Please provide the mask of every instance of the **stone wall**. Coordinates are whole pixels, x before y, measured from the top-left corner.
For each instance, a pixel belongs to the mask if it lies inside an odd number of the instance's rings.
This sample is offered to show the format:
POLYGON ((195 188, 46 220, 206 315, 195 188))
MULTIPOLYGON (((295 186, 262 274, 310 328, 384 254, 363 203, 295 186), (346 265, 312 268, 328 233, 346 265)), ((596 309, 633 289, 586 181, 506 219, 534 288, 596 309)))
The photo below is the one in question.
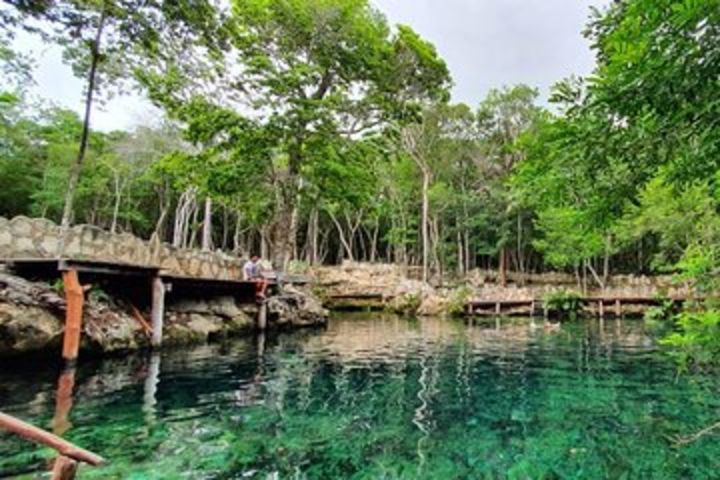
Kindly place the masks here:
POLYGON ((175 275, 229 280, 241 278, 241 263, 238 258, 219 252, 208 252, 196 250, 180 249, 158 242, 147 242, 129 234, 112 234, 99 228, 88 225, 78 225, 71 228, 66 232, 64 249, 61 256, 59 251, 62 233, 60 227, 47 219, 36 219, 19 216, 10 220, 0 217, 0 259, 41 258, 56 258, 60 256, 80 260, 91 260, 141 266, 153 266, 159 268, 165 273, 175 275))

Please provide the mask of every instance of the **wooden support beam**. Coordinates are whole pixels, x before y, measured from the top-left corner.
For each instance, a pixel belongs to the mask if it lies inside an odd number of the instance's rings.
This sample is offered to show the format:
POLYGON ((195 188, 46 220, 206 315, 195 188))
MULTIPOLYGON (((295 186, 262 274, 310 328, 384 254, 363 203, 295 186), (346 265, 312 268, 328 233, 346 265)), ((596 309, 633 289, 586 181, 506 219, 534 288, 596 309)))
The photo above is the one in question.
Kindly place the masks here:
POLYGON ((502 305, 500 302, 496 302, 495 307, 495 313, 498 315, 500 315, 502 310, 502 305))
POLYGON ((598 314, 600 318, 604 318, 604 304, 603 300, 599 300, 598 303, 598 314))
POLYGON ((138 308, 131 304, 131 308, 133 315, 134 319, 136 320, 147 336, 148 338, 152 338, 152 328, 145 318, 139 310, 138 308))
POLYGON ((620 299, 616 299, 615 302, 615 313, 617 317, 621 317, 622 315, 622 303, 620 299))
POLYGON ((151 313, 152 329, 152 334, 151 343, 152 347, 157 348, 162 346, 164 316, 165 304, 165 295, 166 291, 165 286, 162 280, 159 276, 153 277, 152 286, 152 309, 151 313))
POLYGON ((73 362, 77 359, 79 351, 82 325, 82 319, 84 300, 84 290, 80 284, 77 270, 71 269, 62 272, 62 276, 66 300, 66 308, 65 325, 63 345, 63 358, 69 362, 73 362))
POLYGON ((63 456, 95 466, 105 463, 105 461, 102 457, 87 450, 81 448, 53 434, 6 414, 0 412, 0 427, 28 440, 51 448, 55 450, 63 456))

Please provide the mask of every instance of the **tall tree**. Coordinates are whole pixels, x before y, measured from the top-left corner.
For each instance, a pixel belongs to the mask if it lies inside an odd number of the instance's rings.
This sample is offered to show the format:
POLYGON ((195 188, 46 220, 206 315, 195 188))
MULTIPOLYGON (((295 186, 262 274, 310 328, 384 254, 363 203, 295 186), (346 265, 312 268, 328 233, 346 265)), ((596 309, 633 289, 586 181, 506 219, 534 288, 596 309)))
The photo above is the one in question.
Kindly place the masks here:
POLYGON ((5 24, 18 24, 21 17, 26 23, 26 29, 39 31, 63 47, 63 56, 78 77, 85 79, 85 92, 83 124, 76 157, 72 165, 67 186, 61 223, 66 228, 71 222, 76 191, 87 149, 93 105, 98 93, 112 94, 111 87, 119 87, 132 76, 132 70, 147 57, 156 55, 163 49, 158 43, 163 31, 187 38, 209 38, 203 34, 197 35, 198 30, 207 28, 215 17, 213 5, 207 0, 184 0, 173 2, 134 0, 62 0, 54 1, 36 0, 26 1, 4 0, 24 17, 7 15, 2 18, 5 24), (36 18, 41 22, 35 27, 27 25, 27 18, 36 18))
MULTIPOLYGON (((235 0, 232 5, 232 51, 227 58, 230 67, 215 78, 212 86, 218 93, 212 100, 216 107, 225 107, 246 115, 273 137, 273 160, 267 166, 274 192, 271 234, 275 263, 281 268, 295 255, 299 220, 298 208, 305 170, 316 156, 310 150, 332 143, 337 136, 353 137, 378 129, 389 121, 406 117, 413 112, 412 103, 423 99, 444 96, 450 79, 447 68, 432 46, 404 25, 392 32, 382 15, 365 0, 321 0, 295 1, 235 0)), ((169 67, 163 66, 146 77, 156 101, 179 112, 178 106, 189 102, 184 90, 176 88, 185 75, 177 74, 172 83, 162 74, 169 67)), ((228 132, 217 131, 219 137, 228 132)), ((200 89, 207 91, 207 84, 200 89)))

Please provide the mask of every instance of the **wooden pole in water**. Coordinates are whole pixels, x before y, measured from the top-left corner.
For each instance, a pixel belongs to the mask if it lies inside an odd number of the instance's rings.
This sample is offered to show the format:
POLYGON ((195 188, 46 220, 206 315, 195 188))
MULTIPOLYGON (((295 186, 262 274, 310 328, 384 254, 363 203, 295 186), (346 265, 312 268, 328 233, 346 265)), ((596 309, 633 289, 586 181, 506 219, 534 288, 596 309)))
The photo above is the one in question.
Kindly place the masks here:
POLYGON ((63 456, 95 466, 102 465, 105 461, 102 457, 87 450, 81 448, 53 434, 6 414, 0 412, 0 427, 28 440, 52 448, 58 452, 63 456))
POLYGON ((82 317, 84 301, 84 291, 79 281, 77 270, 72 269, 62 272, 62 276, 66 300, 66 308, 65 327, 63 345, 63 358, 69 362, 73 362, 77 359, 79 350, 82 324, 82 317))
POLYGON ((258 313, 258 329, 261 331, 265 331, 267 327, 267 303, 263 301, 260 305, 258 313))
POLYGON ((620 299, 616 299, 615 304, 615 313, 617 317, 621 317, 622 315, 622 305, 620 299))
POLYGON ((61 455, 57 457, 56 461, 55 461, 52 473, 51 480, 74 480, 77 470, 77 462, 74 460, 67 457, 61 455))
POLYGON ((165 286, 162 280, 159 276, 153 277, 152 288, 152 309, 151 313, 152 321, 152 332, 151 343, 152 347, 157 348, 161 347, 162 343, 165 302, 165 286))
POLYGON ((56 392, 56 403, 55 414, 52 423, 53 433, 60 436, 69 430, 72 425, 69 420, 69 414, 73 405, 73 393, 75 381, 75 368, 70 368, 63 371, 59 377, 56 392))

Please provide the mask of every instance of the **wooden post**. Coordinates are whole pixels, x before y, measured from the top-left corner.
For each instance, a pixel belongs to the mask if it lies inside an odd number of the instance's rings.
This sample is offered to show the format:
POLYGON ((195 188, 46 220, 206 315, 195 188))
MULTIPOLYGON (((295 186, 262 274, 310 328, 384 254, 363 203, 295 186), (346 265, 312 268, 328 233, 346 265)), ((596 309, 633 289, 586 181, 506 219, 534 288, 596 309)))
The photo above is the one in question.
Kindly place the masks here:
POLYGON ((79 351, 82 323, 82 319, 84 300, 84 291, 79 281, 77 270, 72 269, 62 272, 62 276, 66 300, 66 308, 65 325, 63 345, 63 358, 69 362, 73 362, 77 359, 79 351))
POLYGON ((64 456, 58 456, 55 461, 52 473, 51 480, 74 480, 77 470, 77 463, 76 461, 64 456))
POLYGON ((152 308, 151 312, 152 332, 151 345, 155 348, 161 347, 162 343, 164 318, 165 298, 165 286, 162 280, 159 276, 153 277, 152 288, 152 308))
POLYGON ((267 326, 267 306, 266 302, 262 302, 259 308, 257 324, 258 322, 258 330, 262 331, 266 330, 267 326))
POLYGON ((495 309, 495 313, 498 315, 502 314, 501 313, 501 308, 502 310, 501 304, 500 302, 496 302, 495 309))
POLYGON ((617 317, 621 317, 622 315, 622 306, 621 301, 620 299, 616 299, 615 304, 615 313, 617 317))
POLYGON ((533 317, 534 317, 536 309, 536 304, 535 300, 533 300, 531 301, 530 310, 530 316, 533 317))
POLYGON ((599 300, 598 303, 598 313, 600 318, 604 318, 604 304, 603 300, 599 300))

